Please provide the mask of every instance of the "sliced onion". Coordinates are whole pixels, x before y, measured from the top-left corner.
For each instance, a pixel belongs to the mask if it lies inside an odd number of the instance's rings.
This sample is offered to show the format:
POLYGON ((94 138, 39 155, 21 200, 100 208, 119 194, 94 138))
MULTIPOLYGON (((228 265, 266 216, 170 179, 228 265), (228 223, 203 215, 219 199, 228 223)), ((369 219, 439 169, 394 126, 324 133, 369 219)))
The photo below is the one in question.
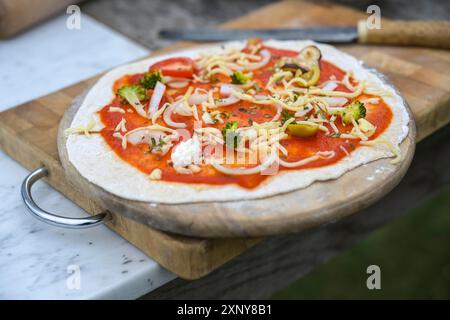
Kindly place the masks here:
POLYGON ((191 116, 192 114, 192 110, 186 107, 186 106, 183 99, 179 99, 181 100, 177 100, 173 105, 175 106, 174 111, 176 113, 185 116, 191 116))
POLYGON ((227 98, 221 98, 216 104, 216 106, 221 107, 222 107, 226 106, 231 105, 236 103, 241 100, 237 97, 233 95, 232 95, 227 98))
POLYGON ((189 80, 185 81, 176 81, 167 83, 168 86, 172 88, 177 89, 183 88, 189 85, 189 80))
POLYGON ((169 136, 162 131, 155 130, 151 130, 144 128, 132 132, 126 136, 126 140, 132 144, 135 145, 143 143, 145 144, 152 145, 155 141, 159 141, 163 138, 166 143, 162 145, 160 149, 151 151, 152 153, 156 153, 164 155, 171 149, 173 145, 172 140, 179 138, 175 135, 169 136))
POLYGON ((164 83, 166 83, 169 87, 177 89, 186 87, 187 86, 188 86, 191 80, 192 79, 177 77, 164 76, 163 79, 164 83))
POLYGON ((127 141, 134 145, 141 144, 139 143, 151 144, 152 142, 152 138, 156 139, 156 141, 159 141, 159 139, 167 135, 165 133, 161 131, 151 130, 144 128, 140 130, 137 130, 127 135, 127 141))
POLYGON ((240 87, 228 84, 222 84, 220 88, 220 94, 228 97, 224 98, 221 98, 216 104, 216 106, 221 107, 231 105, 240 101, 240 98, 239 98, 232 94, 233 90, 235 90, 241 92, 243 91, 240 87))
POLYGON ((150 118, 157 112, 158 108, 163 96, 166 89, 166 86, 162 83, 158 81, 156 84, 155 88, 150 101, 149 108, 149 114, 150 118))
POLYGON ((187 124, 183 123, 179 123, 172 121, 171 116, 177 106, 175 103, 167 108, 166 109, 163 114, 163 118, 167 125, 172 127, 179 128, 185 128, 187 124))
POLYGON ((224 96, 228 96, 232 94, 232 87, 231 85, 223 84, 220 87, 220 94, 224 96))
POLYGON ((313 108, 309 103, 308 105, 307 103, 306 108, 302 109, 297 111, 294 116, 297 117, 302 117, 304 116, 312 110, 313 110, 313 108))
POLYGON ((322 89, 328 91, 334 91, 338 86, 338 84, 334 81, 328 81, 324 83, 323 86, 321 86, 322 89))
POLYGON ((350 79, 350 75, 348 72, 344 77, 342 81, 342 82, 347 89, 353 92, 356 91, 357 88, 351 84, 350 79))
POLYGON ((207 101, 208 97, 206 94, 193 93, 189 98, 188 103, 190 104, 197 105, 202 104, 202 103, 207 101))
POLYGON ((323 97, 324 100, 328 103, 329 107, 341 107, 345 105, 348 101, 348 99, 344 97, 323 97))
POLYGON ((258 62, 251 65, 246 66, 245 65, 243 69, 249 70, 253 70, 261 68, 265 66, 270 61, 271 55, 269 51, 267 50, 261 50, 260 54, 261 54, 262 59, 258 62))
POLYGON ((217 170, 222 173, 229 175, 249 175, 259 173, 263 171, 269 167, 277 160, 277 156, 268 156, 264 161, 264 162, 257 166, 249 168, 232 168, 223 166, 217 163, 213 160, 212 162, 211 160, 211 165, 217 170))

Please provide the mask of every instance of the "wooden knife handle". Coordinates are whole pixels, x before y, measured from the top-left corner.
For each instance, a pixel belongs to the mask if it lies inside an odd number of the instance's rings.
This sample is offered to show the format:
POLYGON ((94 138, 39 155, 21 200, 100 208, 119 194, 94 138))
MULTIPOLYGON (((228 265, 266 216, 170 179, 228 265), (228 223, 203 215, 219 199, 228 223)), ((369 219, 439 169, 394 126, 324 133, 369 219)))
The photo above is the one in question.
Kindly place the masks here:
POLYGON ((358 43, 375 44, 403 45, 431 47, 436 48, 450 49, 450 21, 409 21, 381 20, 381 29, 367 29, 366 20, 360 20, 358 23, 358 43))

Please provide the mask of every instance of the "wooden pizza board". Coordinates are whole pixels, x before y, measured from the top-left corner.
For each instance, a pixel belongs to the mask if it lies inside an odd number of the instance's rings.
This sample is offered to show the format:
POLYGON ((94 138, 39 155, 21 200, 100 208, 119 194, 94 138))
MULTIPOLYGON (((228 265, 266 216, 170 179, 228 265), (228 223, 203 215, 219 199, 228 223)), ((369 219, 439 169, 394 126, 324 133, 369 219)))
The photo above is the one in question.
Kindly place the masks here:
MULTIPOLYGON (((57 140, 59 156, 67 177, 75 187, 87 195, 102 208, 141 223, 161 230, 189 236, 214 238, 225 237, 254 237, 297 232, 324 223, 337 220, 369 205, 388 193, 403 177, 411 162, 415 147, 415 128, 414 121, 409 121, 409 134, 399 147, 403 159, 399 164, 393 165, 388 158, 377 160, 356 168, 335 179, 313 183, 308 187, 277 195, 251 200, 219 201, 171 204, 128 200, 114 195, 85 179, 69 161, 66 146, 67 136, 65 132, 70 126, 76 113, 81 105, 85 95, 80 95, 74 101, 61 120, 57 140)), ((412 113, 408 110, 410 119, 413 119, 412 113)))
MULTIPOLYGON (((75 188, 66 177, 58 157, 56 139, 59 121, 75 97, 79 95, 95 81, 97 77, 79 83, 4 112, 0 113, 0 144, 3 150, 31 171, 44 164, 51 172, 47 181, 55 188, 92 214, 102 210, 99 206, 75 188)), ((347 45, 339 48, 356 56, 377 69, 388 75, 409 103, 415 117, 418 131, 417 140, 424 138, 449 122, 450 118, 449 106, 450 102, 450 78, 447 73, 450 68, 450 55, 447 51, 418 48, 367 46, 347 45)), ((148 227, 124 216, 115 215, 115 219, 107 225, 165 267, 183 278, 194 279, 207 274, 261 240, 257 238, 200 239, 176 235, 148 227)), ((364 17, 363 13, 342 6, 331 4, 326 5, 300 1, 286 1, 269 5, 246 16, 228 23, 224 27, 254 28, 259 27, 291 27, 321 25, 354 25, 357 20, 364 17)), ((185 47, 190 44, 183 43, 170 47, 173 49, 185 47)))

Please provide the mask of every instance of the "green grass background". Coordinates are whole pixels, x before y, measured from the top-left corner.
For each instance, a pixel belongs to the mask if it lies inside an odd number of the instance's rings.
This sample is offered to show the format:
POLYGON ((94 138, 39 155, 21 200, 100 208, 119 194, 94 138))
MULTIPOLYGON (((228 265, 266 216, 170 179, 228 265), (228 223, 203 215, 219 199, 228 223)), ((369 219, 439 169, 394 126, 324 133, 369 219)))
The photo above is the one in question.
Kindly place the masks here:
POLYGON ((273 299, 450 299, 450 186, 435 197, 391 224, 375 232, 352 248, 346 251, 286 288, 274 294, 273 299), (367 277, 366 268, 373 263, 381 267, 381 290, 368 290, 366 286, 367 277))

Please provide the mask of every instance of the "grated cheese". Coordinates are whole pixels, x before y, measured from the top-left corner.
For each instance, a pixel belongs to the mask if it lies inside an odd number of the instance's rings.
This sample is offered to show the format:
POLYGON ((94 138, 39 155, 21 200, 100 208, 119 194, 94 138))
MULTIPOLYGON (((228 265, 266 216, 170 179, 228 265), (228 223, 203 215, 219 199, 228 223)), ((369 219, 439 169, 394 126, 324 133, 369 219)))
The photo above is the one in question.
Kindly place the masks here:
POLYGON ((108 112, 112 112, 125 113, 125 110, 121 108, 117 107, 110 107, 108 110, 108 112))
POLYGON ((72 128, 69 128, 64 131, 64 134, 67 136, 74 133, 82 133, 86 135, 89 135, 90 131, 95 127, 96 123, 96 119, 93 115, 85 127, 81 126, 76 127, 72 128))
POLYGON ((149 176, 149 179, 154 180, 161 180, 162 176, 162 172, 161 169, 157 168, 158 169, 154 169, 149 176))
POLYGON ((364 141, 368 140, 367 136, 362 132, 358 124, 353 117, 351 117, 351 121, 353 126, 353 128, 350 134, 352 134, 356 136, 362 140, 364 141))
POLYGON ((115 131, 120 131, 125 132, 127 131, 126 126, 126 122, 125 118, 122 118, 121 120, 115 128, 114 132, 115 131))
POLYGON ((386 145, 393 155, 394 159, 390 161, 392 165, 393 164, 396 164, 400 162, 401 162, 402 158, 400 151, 397 147, 396 149, 391 142, 383 138, 377 138, 377 139, 369 141, 363 141, 360 143, 366 146, 374 146, 379 144, 383 144, 386 145))

